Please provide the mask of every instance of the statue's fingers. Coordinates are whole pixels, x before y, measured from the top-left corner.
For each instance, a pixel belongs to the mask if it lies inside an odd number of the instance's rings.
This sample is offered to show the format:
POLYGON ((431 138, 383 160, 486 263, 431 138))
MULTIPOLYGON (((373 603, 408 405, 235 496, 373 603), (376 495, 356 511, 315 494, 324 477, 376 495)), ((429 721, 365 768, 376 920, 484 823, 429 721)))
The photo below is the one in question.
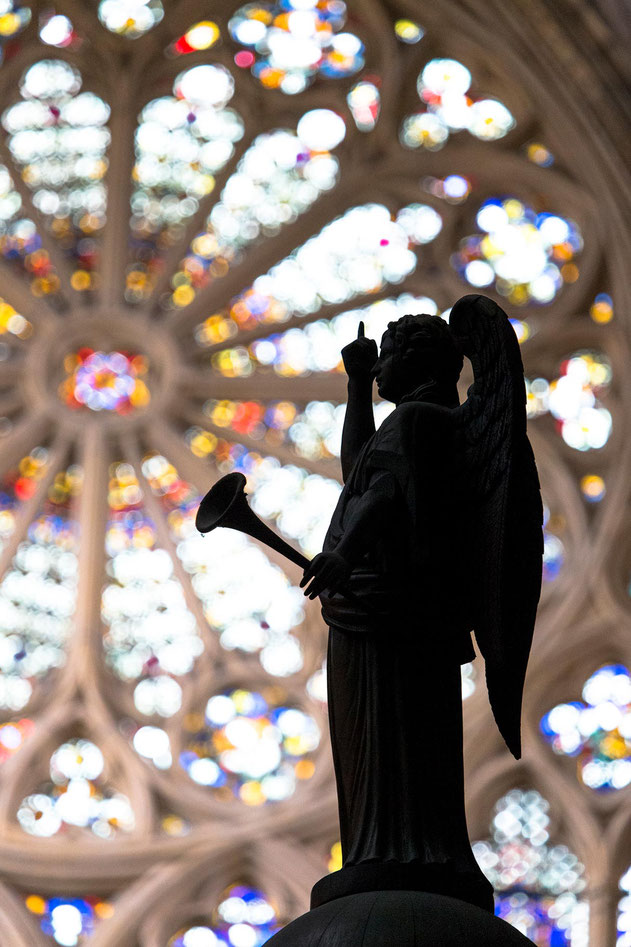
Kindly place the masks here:
POLYGON ((306 567, 302 578, 300 582, 300 588, 304 587, 310 580, 313 576, 312 567, 311 569, 311 564, 306 567))
POLYGON ((365 336, 365 328, 364 323, 365 322, 361 321, 359 322, 357 338, 364 338, 365 336))
POLYGON ((312 589, 315 584, 315 580, 314 578, 304 590, 304 595, 308 597, 310 597, 312 589))

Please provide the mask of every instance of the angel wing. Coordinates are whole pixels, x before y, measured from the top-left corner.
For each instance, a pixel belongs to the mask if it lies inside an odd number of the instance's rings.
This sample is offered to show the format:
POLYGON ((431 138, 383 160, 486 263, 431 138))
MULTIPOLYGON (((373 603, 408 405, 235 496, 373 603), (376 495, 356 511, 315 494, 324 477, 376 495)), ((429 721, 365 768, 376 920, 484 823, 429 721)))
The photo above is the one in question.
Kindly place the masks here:
POLYGON ((543 542, 542 533, 543 512, 537 470, 526 430, 526 398, 522 362, 517 338, 506 314, 494 301, 481 295, 466 295, 453 306, 449 324, 465 355, 473 362, 474 384, 469 388, 467 401, 457 409, 457 423, 471 510, 471 585, 474 631, 486 665, 486 677, 490 702, 499 730, 516 759, 521 755, 520 722, 523 687, 541 587, 543 542))

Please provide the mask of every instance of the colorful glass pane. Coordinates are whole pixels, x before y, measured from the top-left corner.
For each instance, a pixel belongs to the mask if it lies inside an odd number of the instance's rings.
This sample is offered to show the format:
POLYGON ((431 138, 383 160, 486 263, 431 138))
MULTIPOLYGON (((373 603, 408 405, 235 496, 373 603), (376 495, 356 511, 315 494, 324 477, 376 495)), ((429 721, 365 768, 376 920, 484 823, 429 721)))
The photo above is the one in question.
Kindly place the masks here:
POLYGON ((283 677, 299 671, 303 662, 300 644, 291 632, 304 618, 302 592, 291 585, 282 570, 271 563, 262 549, 243 534, 233 530, 216 530, 208 539, 201 536, 195 528, 195 519, 200 497, 191 485, 181 479, 176 468, 161 455, 151 454, 143 460, 143 472, 166 514, 172 538, 177 544, 177 554, 187 572, 191 574, 194 591, 202 604, 207 622, 219 635, 222 646, 228 650, 238 649, 248 652, 258 652, 261 663, 268 673, 283 677))
POLYGON ((564 520, 558 515, 551 516, 549 508, 544 504, 543 533, 544 544, 543 557, 543 582, 553 581, 559 575, 565 559, 565 551, 563 542, 558 533, 563 531, 564 520))
POLYGON ((37 487, 37 483, 45 474, 48 467, 49 453, 47 449, 42 447, 36 447, 27 455, 21 459, 16 469, 9 471, 4 478, 0 487, 0 548, 15 529, 16 517, 20 505, 33 495, 37 487))
POLYGON ((40 24, 39 35, 42 42, 46 44, 59 48, 65 48, 75 44, 80 40, 75 32, 71 20, 66 16, 48 12, 40 16, 40 24))
POLYGON ((27 718, 7 721, 0 724, 0 765, 16 753, 22 747, 24 743, 33 732, 35 725, 33 721, 27 718))
POLYGON ((610 387, 612 379, 612 370, 610 360, 601 353, 584 350, 573 353, 560 364, 559 377, 550 382, 543 378, 526 381, 528 418, 535 418, 549 411, 557 422, 557 429, 566 443, 575 450, 584 451, 601 448, 606 444, 612 430, 612 416, 600 401, 610 387))
POLYGON ((476 688, 476 683, 477 673, 474 665, 470 662, 461 665, 461 675, 462 697, 463 701, 465 700, 473 694, 476 688))
POLYGON ((405 18, 400 18, 395 21, 394 26, 394 31, 397 38, 402 42, 409 45, 413 45, 419 42, 422 38, 424 34, 424 29, 415 21, 405 18))
POLYGON ((235 144, 244 134, 243 122, 236 112, 226 106, 234 91, 234 79, 222 65, 202 64, 181 73, 174 82, 172 95, 152 100, 142 111, 135 137, 136 163, 133 170, 134 188, 131 198, 131 230, 130 261, 127 274, 126 299, 134 304, 142 300, 151 292, 163 253, 181 236, 184 222, 196 212, 201 199, 215 188, 215 175, 231 157, 235 144))
POLYGON ((343 303, 360 294, 376 292, 389 283, 399 283, 416 268, 418 258, 410 247, 431 242, 441 230, 443 220, 436 211, 425 205, 413 204, 401 209, 394 220, 385 205, 370 204, 353 208, 328 225, 265 275, 258 277, 250 288, 234 299, 226 317, 232 319, 239 329, 253 329, 260 324, 284 322, 294 316, 303 316, 317 312, 323 305, 343 303))
MULTIPOLYGON (((239 346, 214 353, 211 358, 213 369, 227 377, 243 377, 251 374, 256 370, 268 370, 271 366, 275 372, 283 377, 306 375, 312 372, 343 371, 340 350, 357 336, 359 322, 364 321, 366 334, 379 341, 389 322, 397 319, 407 312, 433 314, 439 312, 436 303, 429 298, 403 294, 396 298, 381 300, 360 309, 348 310, 328 320, 319 319, 311 322, 303 328, 295 327, 282 333, 259 337, 247 347, 239 346)), ((233 318, 245 319, 246 328, 252 316, 249 310, 257 305, 257 296, 253 295, 239 298, 232 307, 233 318)))
POLYGON ((107 196, 103 181, 107 168, 107 150, 111 138, 106 126, 111 109, 102 99, 90 92, 81 92, 82 78, 75 68, 62 60, 40 60, 23 74, 20 86, 22 101, 8 109, 1 120, 9 135, 9 147, 26 183, 33 192, 33 202, 47 221, 50 231, 61 244, 64 252, 71 254, 75 268, 71 280, 74 289, 80 291, 96 287, 93 271, 98 263, 98 244, 95 238, 104 226, 107 196))
POLYGON ((618 664, 604 665, 586 681, 582 691, 583 701, 574 701, 557 705, 541 719, 541 728, 544 738, 552 747, 555 753, 576 757, 578 778, 587 786, 598 791, 611 791, 623 788, 631 783, 631 677, 627 668, 618 664))
POLYGON ((592 474, 585 474, 580 481, 580 486, 581 492, 585 500, 591 504, 600 502, 604 497, 606 493, 606 487, 604 479, 600 475, 592 474))
MULTIPOLYGON (((188 305, 200 289, 226 273, 233 262, 241 260, 245 247, 278 233, 281 227, 294 220, 308 209, 322 192, 329 190, 337 183, 339 166, 337 161, 326 149, 311 150, 293 131, 276 130, 257 137, 245 154, 223 189, 220 200, 213 208, 206 222, 206 229, 196 236, 172 281, 173 289, 168 305, 176 307, 188 305)), ((231 323, 227 336, 218 325, 217 316, 210 316, 203 325, 201 340, 211 342, 223 341, 238 328, 231 323)))
POLYGON ((64 947, 73 947, 84 943, 84 938, 92 935, 99 920, 111 917, 114 911, 112 904, 95 897, 76 898, 59 896, 50 898, 35 894, 30 894, 25 899, 26 908, 38 918, 42 932, 53 942, 64 947))
POLYGON ((253 58, 246 64, 252 66, 252 72, 266 89, 278 89, 287 94, 299 94, 320 75, 327 78, 340 78, 354 74, 362 68, 364 45, 354 33, 341 32, 346 20, 346 4, 340 0, 333 3, 321 0, 307 5, 299 0, 284 0, 276 4, 254 2, 238 9, 229 22, 229 29, 233 40, 253 53, 253 58))
POLYGON ((583 867, 576 857, 565 845, 549 845, 549 829, 548 802, 537 792, 514 789, 497 802, 491 827, 492 837, 486 841, 474 843, 473 850, 477 861, 496 891, 496 914, 513 925, 540 947, 588 947, 588 903, 577 896, 584 890, 583 867))
POLYGON ((81 490, 82 476, 80 469, 74 466, 58 474, 50 488, 42 509, 29 528, 27 537, 19 546, 12 562, 0 585, 0 707, 18 710, 26 705, 31 695, 34 680, 43 676, 52 668, 64 664, 66 645, 71 632, 76 600, 78 530, 73 515, 74 500, 81 490))
POLYGON ((138 681, 134 691, 134 701, 138 710, 145 715, 157 714, 167 717, 176 713, 181 704, 181 687, 174 678, 190 671, 203 648, 194 617, 188 609, 180 582, 174 576, 173 563, 168 553, 158 546, 155 525, 145 510, 142 492, 134 468, 125 462, 111 466, 108 496, 110 515, 106 532, 107 571, 110 579, 102 593, 101 614, 107 629, 104 640, 106 659, 118 677, 126 681, 138 681))
POLYGON ((136 39, 148 32, 164 17, 164 9, 161 0, 100 0, 98 10, 99 20, 110 32, 122 35, 129 39, 136 39))
POLYGON ((616 942, 616 947, 631 947, 631 865, 620 880, 619 887, 624 892, 623 896, 618 903, 618 913, 617 928, 618 936, 616 942))
POLYGON ((482 204, 476 216, 476 222, 482 232, 465 238, 460 243, 458 251, 452 256, 452 264, 464 281, 477 288, 492 286, 513 305, 548 304, 555 298, 565 283, 575 282, 579 274, 575 261, 583 246, 582 236, 577 225, 570 220, 550 213, 537 213, 533 208, 514 197, 490 198, 482 204))
POLYGON ((135 408, 145 406, 150 401, 150 392, 142 377, 147 373, 149 366, 146 357, 126 352, 104 352, 82 347, 78 352, 68 355, 64 362, 68 377, 60 386, 59 393, 62 400, 73 409, 86 407, 94 411, 114 411, 120 414, 127 414, 135 408))
POLYGON ((191 713, 184 718, 185 743, 179 757, 180 764, 194 782, 217 790, 222 798, 236 797, 247 805, 254 806, 289 798, 295 792, 297 780, 311 778, 315 769, 311 756, 320 742, 320 732, 313 718, 294 707, 281 705, 277 695, 266 697, 262 694, 245 690, 235 690, 213 696, 207 702, 204 713, 191 713))
POLYGON ((214 912, 209 926, 203 923, 183 928, 168 941, 168 947, 228 947, 260 947, 270 939, 282 926, 277 917, 275 909, 262 892, 245 885, 235 885, 228 889, 214 912))
POLYGON ((613 319, 614 313, 613 301, 611 296, 606 293, 600 293, 596 295, 593 303, 590 308, 589 313, 593 321, 600 325, 607 324, 613 319))
POLYGON ((422 182, 424 190, 438 198, 452 204, 459 204, 464 202, 470 194, 473 186, 471 180, 459 174, 451 174, 441 178, 430 176, 425 177, 422 182))
POLYGON ((329 873, 340 870, 343 864, 341 842, 337 840, 331 847, 327 865, 329 873))
POLYGON ((171 768, 172 760, 170 741, 167 733, 160 728, 152 726, 142 726, 131 729, 132 743, 135 750, 142 758, 149 760, 159 769, 165 770, 171 768))
POLYGON ((198 22, 193 25, 169 47, 168 53, 172 55, 184 55, 198 51, 211 48, 218 40, 220 36, 220 30, 215 22, 208 20, 198 22))
POLYGON ((0 62, 2 61, 5 45, 16 36, 27 26, 31 19, 31 13, 30 4, 21 2, 18 0, 4 0, 0 6, 0 62))
POLYGON ((0 335, 8 333, 24 340, 30 337, 33 332, 33 327, 31 323, 15 310, 12 305, 0 297, 0 335))
POLYGON ((93 742, 83 739, 72 739, 56 749, 50 759, 50 781, 45 783, 34 793, 24 798, 18 807, 17 818, 23 830, 29 834, 41 837, 49 837, 61 832, 67 832, 70 826, 90 829, 93 834, 103 839, 110 839, 121 833, 128 833, 134 828, 134 815, 127 797, 116 792, 108 787, 103 776, 105 764, 102 752, 93 742))
POLYGON ((21 216, 22 198, 15 188, 11 175, 5 165, 0 163, 0 254, 7 263, 29 279, 32 294, 38 297, 56 293, 60 287, 59 279, 47 253, 42 247, 42 240, 33 221, 21 216))
POLYGON ((373 82, 364 80, 355 84, 347 94, 347 102, 356 125, 359 130, 365 132, 371 131, 376 125, 380 110, 380 94, 377 85, 373 82))
POLYGON ((452 59, 433 59, 424 67, 417 80, 417 90, 423 109, 407 117, 402 124, 400 136, 402 143, 411 148, 423 147, 434 152, 444 146, 452 132, 466 129, 477 138, 486 141, 493 141, 505 136, 515 125, 515 120, 509 110, 498 100, 473 96, 470 91, 472 80, 471 72, 461 63, 452 59))
POLYGON ((326 705, 328 702, 327 687, 326 664, 326 659, 320 668, 311 675, 307 683, 306 689, 309 696, 320 703, 326 705))
POLYGON ((530 142, 524 149, 527 157, 531 162, 541 167, 550 167, 554 162, 554 156, 546 146, 539 142, 530 142))

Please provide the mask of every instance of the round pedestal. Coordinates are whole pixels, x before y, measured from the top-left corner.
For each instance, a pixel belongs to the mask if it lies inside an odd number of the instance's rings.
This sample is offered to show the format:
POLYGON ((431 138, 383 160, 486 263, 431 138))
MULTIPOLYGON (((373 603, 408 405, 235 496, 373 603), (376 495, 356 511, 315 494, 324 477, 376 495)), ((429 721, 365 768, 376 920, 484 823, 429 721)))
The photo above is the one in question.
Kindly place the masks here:
POLYGON ((312 910, 291 923, 267 942, 270 947, 531 947, 533 943, 505 922, 478 907, 459 900, 441 895, 415 891, 377 891, 355 894, 333 900, 312 910))

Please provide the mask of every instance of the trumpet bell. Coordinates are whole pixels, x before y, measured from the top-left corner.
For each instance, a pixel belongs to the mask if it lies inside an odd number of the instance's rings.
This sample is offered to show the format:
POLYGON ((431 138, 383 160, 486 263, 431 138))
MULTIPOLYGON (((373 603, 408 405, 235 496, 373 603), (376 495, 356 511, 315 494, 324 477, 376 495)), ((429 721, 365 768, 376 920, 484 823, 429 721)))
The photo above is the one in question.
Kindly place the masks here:
POLYGON ((245 533, 269 546, 304 569, 309 564, 309 560, 277 535, 250 509, 244 491, 247 479, 241 472, 235 471, 222 477, 210 490, 203 499, 198 510, 195 523, 199 533, 206 533, 218 527, 232 528, 245 533))
POLYGON ((200 504, 196 517, 195 524, 199 532, 206 533, 222 525, 233 525, 226 521, 230 514, 238 512, 235 508, 246 502, 244 491, 246 483, 246 477, 240 472, 235 471, 222 477, 207 493, 200 504))

